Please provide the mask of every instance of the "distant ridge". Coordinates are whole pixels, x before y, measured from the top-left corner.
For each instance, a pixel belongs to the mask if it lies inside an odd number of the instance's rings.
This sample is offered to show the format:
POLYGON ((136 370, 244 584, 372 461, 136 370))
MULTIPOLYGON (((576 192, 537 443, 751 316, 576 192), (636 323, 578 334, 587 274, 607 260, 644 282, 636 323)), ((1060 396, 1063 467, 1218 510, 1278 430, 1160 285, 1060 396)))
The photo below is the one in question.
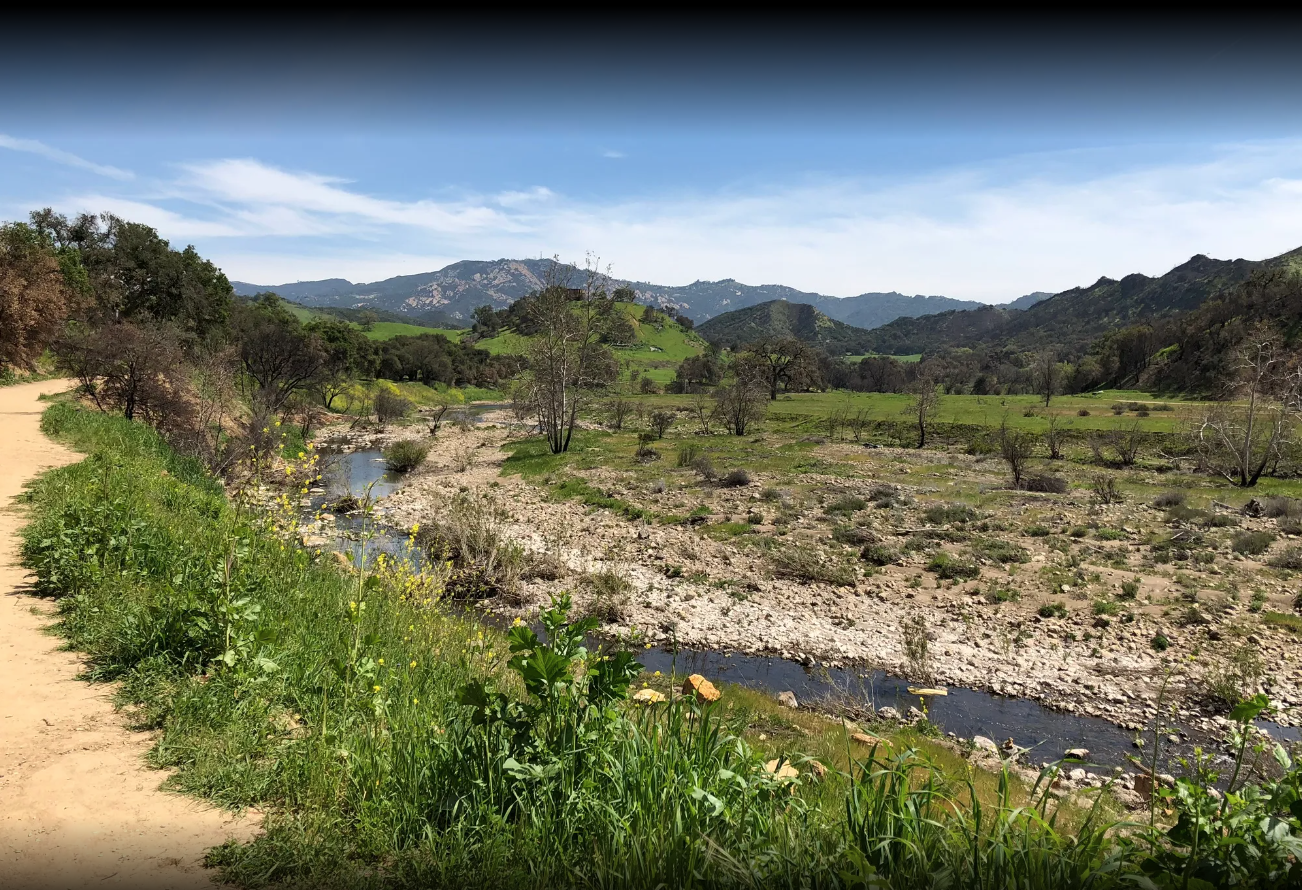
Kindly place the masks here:
MULTIPOLYGON (((399 276, 375 282, 356 284, 340 278, 272 285, 232 281, 237 294, 248 296, 267 290, 311 307, 372 308, 413 315, 436 311, 467 324, 477 306, 488 304, 500 309, 541 286, 551 261, 542 259, 515 260, 501 259, 492 261, 461 261, 434 272, 399 276)), ((614 284, 633 287, 639 302, 678 310, 699 323, 729 311, 776 300, 812 305, 831 318, 862 328, 874 328, 898 318, 932 314, 957 309, 975 309, 985 304, 939 296, 910 296, 894 292, 868 293, 842 298, 800 291, 783 285, 746 285, 729 278, 719 281, 698 281, 682 287, 618 280, 614 284)))

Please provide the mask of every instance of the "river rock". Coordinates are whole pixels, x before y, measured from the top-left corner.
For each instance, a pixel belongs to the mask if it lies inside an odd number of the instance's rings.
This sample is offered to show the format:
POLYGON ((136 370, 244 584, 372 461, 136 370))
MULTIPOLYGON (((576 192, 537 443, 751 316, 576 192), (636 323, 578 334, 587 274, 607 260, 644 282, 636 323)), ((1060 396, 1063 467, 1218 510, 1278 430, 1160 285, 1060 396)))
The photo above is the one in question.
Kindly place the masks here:
POLYGON ((1087 760, 1091 754, 1087 748, 1073 748, 1066 751, 1065 750, 1064 757, 1080 760, 1087 760))
POLYGON ((1087 774, 1083 768, 1077 768, 1070 771, 1068 775, 1071 781, 1078 784, 1082 783, 1086 780, 1087 774))
POLYGON ((777 779, 794 779, 799 776, 799 772, 788 762, 775 759, 765 763, 765 771, 777 779))
POLYGON ((632 700, 639 703, 650 704, 665 702, 667 697, 655 689, 645 688, 638 691, 632 696, 632 700))
POLYGON ((704 704, 718 701, 721 697, 719 690, 701 674, 693 674, 685 681, 682 691, 684 695, 694 695, 700 703, 704 704))
POLYGON ((993 740, 983 736, 977 735, 972 740, 974 747, 977 751, 984 751, 996 754, 999 754, 999 748, 993 740))
POLYGON ((778 703, 783 706, 794 709, 799 707, 798 701, 793 691, 783 691, 777 697, 778 703))
POLYGON ((898 722, 902 722, 902 717, 899 711, 895 708, 891 706, 886 706, 881 708, 877 711, 877 715, 880 719, 898 722))

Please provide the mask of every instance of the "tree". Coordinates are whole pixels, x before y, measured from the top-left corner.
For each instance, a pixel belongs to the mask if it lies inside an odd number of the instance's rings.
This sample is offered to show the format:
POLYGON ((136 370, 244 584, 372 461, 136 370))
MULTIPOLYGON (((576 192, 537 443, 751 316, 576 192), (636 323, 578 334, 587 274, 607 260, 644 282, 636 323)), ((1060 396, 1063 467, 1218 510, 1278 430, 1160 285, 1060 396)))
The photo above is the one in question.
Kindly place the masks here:
POLYGON ((718 387, 714 392, 717 408, 718 416, 729 431, 736 436, 743 436, 752 425, 763 418, 766 412, 767 393, 762 384, 752 379, 738 378, 730 385, 718 387))
POLYGON ((23 224, 0 226, 0 370, 9 365, 29 369, 63 328, 74 296, 68 286, 66 277, 52 243, 31 227, 23 224))
POLYGON ((371 310, 364 310, 357 315, 357 322, 363 332, 369 332, 373 330, 375 324, 379 321, 377 313, 371 310))
POLYGON ((1032 365, 1032 371, 1034 391, 1043 397, 1045 406, 1049 407, 1052 396, 1060 389, 1062 373, 1053 350, 1045 350, 1037 355, 1032 365))
POLYGON ((656 439, 662 439, 671 426, 672 427, 676 421, 676 415, 673 411, 659 410, 654 412, 650 416, 649 421, 651 429, 655 434, 656 439))
POLYGON ((570 288, 569 268, 554 259, 546 274, 543 290, 529 298, 528 311, 537 335, 530 344, 528 352, 529 366, 525 397, 553 454, 568 451, 580 411, 597 391, 614 380, 619 368, 613 355, 600 341, 608 317, 607 274, 600 269, 596 258, 588 256, 581 288, 570 288))
POLYGON ((102 412, 120 412, 127 420, 140 419, 157 426, 179 425, 181 415, 187 408, 187 400, 182 397, 187 385, 181 336, 173 326, 156 323, 137 324, 123 321, 96 328, 80 326, 58 342, 56 353, 61 369, 79 378, 82 390, 102 412))
POLYGON ((1254 487, 1267 468, 1278 461, 1293 437, 1302 400, 1302 372, 1296 356, 1285 352, 1270 331, 1260 328, 1248 335, 1236 352, 1232 364, 1235 377, 1226 387, 1225 397, 1236 401, 1213 405, 1194 426, 1193 439, 1203 465, 1240 487, 1254 487))
POLYGON ((780 388, 811 382, 818 372, 814 349, 795 337, 771 337, 761 339, 748 345, 742 355, 737 357, 738 375, 761 381, 768 387, 770 400, 776 400, 780 388))
POLYGON ((929 376, 922 376, 917 379, 910 390, 911 398, 903 412, 914 417, 917 424, 919 436, 918 449, 925 448, 927 428, 930 419, 939 404, 940 396, 935 380, 929 376))
POLYGON ((295 392, 316 384, 328 358, 317 338, 303 329, 297 318, 290 313, 278 296, 272 293, 259 294, 254 303, 242 307, 235 320, 239 357, 245 375, 246 393, 256 403, 254 412, 272 414, 280 411, 295 392))
POLYGON ((679 393, 690 393, 699 391, 701 387, 717 385, 722 378, 722 369, 715 353, 708 352, 699 356, 691 356, 683 360, 676 371, 675 377, 670 386, 671 391, 679 393))
POLYGON ((324 360, 316 384, 325 408, 332 409, 334 400, 359 378, 374 377, 377 366, 377 351, 373 343, 357 328, 341 320, 333 318, 317 318, 304 326, 304 332, 316 338, 324 353, 324 360))
POLYGON ((1049 459, 1054 460, 1062 460, 1070 423, 1062 420, 1056 415, 1051 414, 1048 419, 1048 425, 1044 435, 1045 442, 1049 451, 1049 459))

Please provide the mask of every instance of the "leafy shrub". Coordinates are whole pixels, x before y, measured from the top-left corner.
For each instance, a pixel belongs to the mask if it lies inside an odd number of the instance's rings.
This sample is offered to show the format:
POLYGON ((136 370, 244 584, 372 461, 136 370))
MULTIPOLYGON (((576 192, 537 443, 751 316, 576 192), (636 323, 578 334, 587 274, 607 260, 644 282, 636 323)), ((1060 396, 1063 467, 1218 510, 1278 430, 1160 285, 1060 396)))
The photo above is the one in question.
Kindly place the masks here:
POLYGON ((898 559, 898 555, 892 549, 881 543, 869 543, 863 547, 860 553, 860 558, 871 565, 879 567, 894 564, 898 559))
POLYGON ((1048 527, 1038 524, 1033 524, 1023 528, 1023 533, 1029 537, 1042 538, 1050 535, 1051 531, 1048 527))
POLYGON ((1132 600, 1136 599, 1141 587, 1138 582, 1134 580, 1127 580, 1122 583, 1121 588, 1121 593, 1117 595, 1121 599, 1132 600))
POLYGON ((1029 561, 1030 555, 1026 549, 1014 543, 1000 539, 990 538, 984 538, 974 542, 969 546, 975 557, 1002 564, 1015 563, 1025 563, 1029 561))
POLYGON ((876 543, 878 539, 874 533, 865 528, 841 524, 834 527, 831 534, 832 539, 839 543, 852 546, 858 546, 876 543))
POLYGON ((961 503, 931 505, 923 513, 928 523, 935 525, 962 524, 975 520, 980 516, 972 507, 961 503))
POLYGON ((1153 506, 1160 509, 1168 509, 1181 506, 1185 504, 1188 495, 1185 491, 1176 489, 1164 492, 1158 495, 1153 502, 1153 506))
POLYGON ((1245 531, 1235 535, 1230 543, 1233 551, 1246 555, 1260 555, 1266 552, 1275 539, 1275 533, 1264 531, 1245 531))
POLYGON ((960 560, 943 551, 937 551, 927 565, 927 570, 933 572, 939 578, 947 580, 971 580, 980 576, 980 567, 974 563, 960 560))
POLYGON ((1269 518, 1302 518, 1302 500, 1281 496, 1266 498, 1263 504, 1263 515, 1269 518))
POLYGON ((844 515, 848 516, 867 507, 867 501, 860 497, 852 495, 847 495, 839 498, 824 508, 826 513, 833 515, 844 515))
POLYGON ((1095 537, 1104 541, 1114 541, 1126 539, 1127 535, 1123 530, 1106 527, 1100 527, 1095 530, 1095 537))
POLYGON ((428 454, 430 447, 429 443, 416 440, 403 440, 392 443, 384 449, 383 453, 388 469, 395 472, 404 473, 414 469, 422 463, 428 454))
POLYGON ((1171 643, 1170 639, 1160 632, 1154 635, 1150 641, 1150 645, 1153 650, 1159 652, 1163 652, 1170 648, 1171 643))
POLYGON ((1290 546, 1280 553, 1270 559, 1269 564, 1274 567, 1293 570, 1302 569, 1302 548, 1295 546, 1290 546))
POLYGON ((1068 611, 1065 605, 1060 602, 1042 604, 1037 610, 1037 614, 1042 618, 1048 619, 1057 618, 1066 618, 1068 615, 1068 611))
POLYGON ((1120 613, 1121 609, 1120 605, 1115 602, 1103 599, 1097 599, 1092 604, 1092 613, 1098 616, 1114 616, 1120 613))
POLYGON ((993 585, 987 589, 983 595, 986 602, 993 604, 998 604, 1008 602, 1014 602, 1020 600, 1021 594, 1016 589, 993 585))
POLYGON ((768 556, 776 576, 785 578, 826 583, 835 586, 852 586, 858 576, 853 568, 812 547, 805 546, 778 547, 768 556))
POLYGON ((642 463, 649 463, 659 460, 661 456, 658 450, 648 444, 643 444, 639 446, 634 455, 636 460, 642 463))
POLYGON ((616 622, 625 620, 634 585, 624 576, 611 568, 584 575, 584 583, 591 595, 591 600, 587 608, 587 613, 606 622, 616 622))
POLYGON ((700 455, 699 448, 693 444, 682 444, 677 451, 676 467, 681 468, 686 468, 693 467, 700 455))
POLYGON ((721 481, 721 484, 727 487, 743 487, 751 484, 752 479, 748 471, 744 469, 734 469, 727 473, 721 481))
POLYGON ((1063 494, 1069 490, 1069 484, 1067 480, 1059 476, 1048 474, 1039 474, 1026 477, 1022 484, 1025 490, 1033 492, 1063 494))

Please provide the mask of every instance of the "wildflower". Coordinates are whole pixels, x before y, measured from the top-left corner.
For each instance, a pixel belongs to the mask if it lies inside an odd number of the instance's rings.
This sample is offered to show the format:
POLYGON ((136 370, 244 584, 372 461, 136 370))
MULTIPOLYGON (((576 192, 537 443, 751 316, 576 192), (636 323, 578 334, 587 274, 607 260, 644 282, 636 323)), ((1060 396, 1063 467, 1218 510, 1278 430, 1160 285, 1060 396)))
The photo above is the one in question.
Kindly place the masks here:
POLYGON ((419 698, 413 698, 412 700, 413 704, 419 704, 419 698))
POLYGON ((410 663, 409 667, 414 668, 417 666, 417 662, 414 660, 410 663))
POLYGON ((658 677, 662 676, 661 675, 661 671, 658 670, 654 672, 653 676, 658 677))
POLYGON ((381 691, 381 686, 379 685, 374 685, 373 687, 373 691, 377 693, 381 691))
POLYGON ((378 658, 378 664, 380 665, 384 665, 385 663, 384 659, 380 658, 379 660, 378 658))
POLYGON ((491 650, 487 653, 487 658, 490 659, 494 658, 495 653, 491 650))

